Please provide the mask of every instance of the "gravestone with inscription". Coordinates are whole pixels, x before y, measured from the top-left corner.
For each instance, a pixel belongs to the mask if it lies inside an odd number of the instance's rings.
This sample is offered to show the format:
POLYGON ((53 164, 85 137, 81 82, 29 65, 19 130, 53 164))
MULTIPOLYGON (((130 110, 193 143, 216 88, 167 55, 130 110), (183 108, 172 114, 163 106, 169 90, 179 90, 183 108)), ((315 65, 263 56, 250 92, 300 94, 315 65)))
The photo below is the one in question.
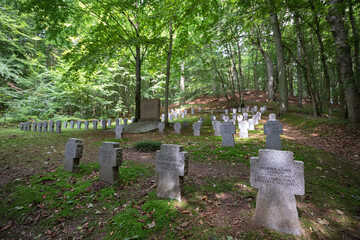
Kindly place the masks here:
POLYGON ((264 123, 264 134, 267 135, 266 140, 266 149, 272 149, 281 150, 282 148, 280 136, 281 135, 283 134, 283 127, 281 123, 277 120, 276 119, 276 115, 272 113, 272 114, 269 115, 269 119, 265 125, 264 123))
POLYGON ((102 129, 105 130, 106 128, 106 123, 107 123, 106 119, 102 119, 101 121, 102 129))
POLYGON ((123 130, 123 126, 121 125, 117 125, 115 128, 116 137, 114 138, 118 139, 122 139, 123 130))
POLYGON ((65 171, 76 172, 79 170, 79 162, 83 152, 83 148, 82 139, 70 138, 66 144, 65 149, 65 160, 64 169, 65 171))
POLYGON ((98 120, 93 120, 93 130, 97 130, 98 120))
POLYGON ((258 189, 254 219, 255 224, 269 228, 277 231, 300 236, 301 232, 296 205, 296 200, 294 195, 304 195, 305 191, 304 176, 304 165, 302 161, 293 161, 293 153, 288 151, 283 151, 268 149, 259 149, 259 157, 254 157, 250 159, 250 182, 251 186, 258 189))
POLYGON ((116 181, 118 180, 119 174, 119 166, 121 166, 122 162, 122 150, 123 149, 119 148, 119 143, 115 142, 103 142, 102 145, 99 150, 99 158, 100 168, 99 179, 100 181, 104 181, 110 184, 112 184, 116 181))
POLYGON ((49 132, 51 133, 55 132, 54 131, 55 124, 53 120, 50 120, 49 123, 49 132))
POLYGON ((70 121, 70 128, 73 129, 74 129, 74 121, 70 121))
POLYGON ((174 124, 175 134, 181 134, 181 123, 180 122, 177 122, 174 124))
POLYGON ((222 146, 226 146, 235 147, 234 139, 234 135, 236 132, 236 126, 232 123, 234 122, 224 122, 220 125, 220 129, 222 137, 222 146))
POLYGON ((200 136, 201 123, 199 122, 194 122, 193 125, 193 135, 196 136, 200 136))
POLYGON ((89 121, 87 120, 84 122, 85 130, 88 130, 89 128, 89 121))
POLYGON ((56 128, 56 133, 59 133, 57 134, 61 133, 61 126, 62 122, 59 120, 55 122, 56 128))
POLYGON ((42 132, 42 122, 40 121, 38 122, 37 123, 37 130, 38 132, 42 132))
POLYGON ((156 153, 156 171, 159 175, 157 192, 157 196, 164 198, 176 199, 180 202, 183 195, 184 183, 184 176, 187 175, 188 169, 188 165, 189 155, 187 152, 183 152, 183 148, 181 145, 167 144, 162 144, 160 149, 156 153))
POLYGON ((139 121, 160 121, 160 99, 145 99, 147 100, 142 100, 140 106, 140 117, 139 121))
POLYGON ((239 137, 242 138, 247 138, 250 136, 248 135, 249 123, 246 121, 239 121, 238 126, 240 130, 239 137))
POLYGON ((158 124, 158 127, 159 133, 163 134, 164 133, 165 123, 161 122, 158 124))

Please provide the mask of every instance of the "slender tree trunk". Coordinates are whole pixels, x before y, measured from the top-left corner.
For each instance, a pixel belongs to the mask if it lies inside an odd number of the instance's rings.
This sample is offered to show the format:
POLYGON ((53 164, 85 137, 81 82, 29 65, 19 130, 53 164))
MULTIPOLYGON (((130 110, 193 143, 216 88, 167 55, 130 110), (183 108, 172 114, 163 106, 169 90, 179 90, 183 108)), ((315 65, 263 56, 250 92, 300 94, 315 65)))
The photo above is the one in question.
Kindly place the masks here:
MULTIPOLYGON (((279 101, 279 114, 282 115, 288 112, 288 91, 286 75, 285 57, 284 56, 280 29, 277 15, 275 12, 271 12, 270 15, 270 20, 272 27, 273 32, 273 36, 275 44, 277 60, 277 67, 279 79, 279 86, 278 88, 280 96, 279 101)), ((273 0, 269 0, 269 2, 270 6, 274 6, 274 4, 273 0)))
MULTIPOLYGON (((297 86, 298 103, 297 105, 298 107, 302 107, 303 89, 303 85, 302 70, 300 65, 301 64, 297 64, 297 77, 298 81, 297 86)), ((300 33, 301 32, 297 31, 297 54, 298 62, 300 63, 302 58, 301 44, 300 39, 300 33)), ((295 18, 296 25, 298 25, 298 17, 295 18)))
POLYGON ((354 52, 355 70, 355 76, 356 82, 358 86, 358 90, 360 93, 360 66, 359 47, 359 36, 356 24, 356 20, 354 19, 353 12, 353 1, 351 0, 349 0, 349 16, 352 29, 354 45, 354 52))
POLYGON ((294 95, 293 86, 293 67, 291 59, 289 65, 288 70, 288 74, 287 74, 289 82, 289 95, 292 96, 294 95))
POLYGON ((253 41, 253 45, 254 43, 257 47, 257 48, 262 54, 264 58, 266 63, 267 73, 268 85, 267 83, 268 96, 268 100, 269 102, 273 102, 275 100, 274 85, 274 70, 273 63, 270 57, 265 51, 260 44, 260 41, 259 38, 257 42, 253 41))
POLYGON ((136 85, 135 100, 135 104, 136 108, 135 113, 135 122, 138 122, 141 116, 140 110, 141 100, 141 61, 140 46, 136 46, 136 85))
POLYGON ((170 22, 169 27, 169 48, 167 54, 167 59, 166 74, 165 93, 165 114, 165 125, 167 125, 169 124, 168 119, 168 110, 169 100, 168 102, 169 96, 169 89, 170 73, 170 69, 172 50, 173 39, 172 22, 170 22))
POLYGON ((253 68, 254 70, 254 81, 255 91, 259 91, 258 76, 257 68, 258 62, 258 53, 256 50, 255 55, 255 60, 253 68))
POLYGON ((340 109, 340 114, 343 119, 347 119, 348 116, 347 111, 345 95, 344 90, 344 86, 341 77, 340 66, 339 61, 340 63, 340 59, 337 56, 337 59, 338 63, 336 68, 337 72, 337 78, 339 87, 338 88, 339 93, 340 109))
POLYGON ((181 99, 180 104, 183 105, 185 104, 185 78, 184 74, 185 62, 183 61, 181 61, 180 65, 181 69, 180 86, 180 95, 181 99))
POLYGON ((234 103, 237 104, 237 100, 236 91, 235 82, 237 82, 237 72, 235 64, 234 66, 233 54, 230 43, 228 43, 227 46, 227 50, 230 57, 229 61, 230 71, 230 75, 229 80, 231 84, 231 90, 232 94, 234 97, 234 103))
POLYGON ((343 4, 341 0, 329 0, 330 7, 329 14, 327 20, 331 27, 336 46, 339 59, 340 73, 341 79, 345 85, 345 94, 348 113, 350 123, 355 124, 360 123, 360 98, 358 90, 356 87, 352 66, 352 62, 351 55, 346 32, 341 16, 338 9, 339 4, 343 4))
MULTIPOLYGON (((220 90, 222 89, 229 105, 230 105, 230 100, 228 95, 227 90, 225 87, 225 83, 223 78, 217 67, 216 60, 215 62, 215 57, 212 57, 212 61, 214 66, 214 68, 220 80, 220 90)), ((210 44, 210 51, 213 56, 213 54, 212 47, 210 44)))
POLYGON ((244 107, 244 98, 245 86, 243 74, 242 68, 242 64, 241 49, 239 41, 237 41, 238 54, 239 70, 239 76, 241 84, 239 92, 240 96, 240 107, 244 107))

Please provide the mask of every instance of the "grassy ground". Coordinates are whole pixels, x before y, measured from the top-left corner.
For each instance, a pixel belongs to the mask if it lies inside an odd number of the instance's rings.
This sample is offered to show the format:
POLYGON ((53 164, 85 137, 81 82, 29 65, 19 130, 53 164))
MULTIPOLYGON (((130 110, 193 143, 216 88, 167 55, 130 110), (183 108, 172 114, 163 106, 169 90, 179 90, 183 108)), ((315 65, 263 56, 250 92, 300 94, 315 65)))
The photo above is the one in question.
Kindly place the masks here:
MULTIPOLYGON (((296 237, 255 226, 252 220, 255 208, 257 190, 251 187, 249 182, 250 158, 258 155, 258 150, 265 147, 265 137, 262 132, 267 113, 256 130, 249 132, 250 139, 239 139, 237 131, 235 148, 221 146, 221 137, 214 137, 208 114, 197 114, 184 119, 190 122, 190 127, 182 130, 182 135, 175 135, 173 129, 167 128, 163 136, 155 131, 144 134, 129 134, 119 141, 124 150, 124 156, 119 181, 112 186, 99 182, 97 156, 97 151, 102 141, 113 141, 115 133, 89 130, 64 129, 62 134, 22 132, 15 128, 0 129, 0 158, 1 174, 0 201, 0 237, 4 239, 46 239, 50 238, 101 239, 283 239, 360 239, 360 204, 359 171, 352 162, 318 148, 300 143, 294 138, 282 137, 283 150, 294 151, 294 158, 304 162, 306 195, 296 196, 302 236, 296 237), (181 144, 190 155, 189 175, 185 177, 185 196, 182 202, 160 199, 156 195, 156 176, 154 164, 154 152, 140 152, 133 148, 133 144, 142 140, 153 140, 165 143, 181 144), (79 173, 69 173, 62 170, 65 143, 69 137, 84 138, 84 156, 81 162, 79 173), (200 137, 193 137, 191 124, 201 116, 206 118, 200 137)), ((319 120, 297 111, 289 114, 282 119, 291 127, 295 126, 308 131, 334 120, 319 120), (305 123, 299 120, 299 115, 307 119, 305 123)), ((269 104, 269 111, 275 110, 275 106, 269 104)))

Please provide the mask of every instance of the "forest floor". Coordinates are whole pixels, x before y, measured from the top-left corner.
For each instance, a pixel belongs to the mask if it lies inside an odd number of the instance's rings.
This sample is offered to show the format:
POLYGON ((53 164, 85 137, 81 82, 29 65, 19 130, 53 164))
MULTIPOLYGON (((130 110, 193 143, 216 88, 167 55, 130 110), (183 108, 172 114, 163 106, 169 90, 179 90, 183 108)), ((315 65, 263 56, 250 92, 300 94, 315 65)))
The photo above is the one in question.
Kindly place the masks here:
POLYGON ((268 110, 263 116, 255 131, 249 131, 249 139, 238 139, 238 128, 235 140, 235 148, 221 147, 221 137, 214 137, 209 117, 211 112, 219 118, 219 109, 230 109, 225 98, 211 98, 204 96, 186 104, 187 108, 202 106, 203 111, 176 121, 189 121, 190 125, 202 115, 206 119, 199 138, 192 136, 192 128, 182 129, 182 135, 175 135, 173 129, 166 127, 164 136, 156 131, 141 134, 125 134, 124 139, 116 140, 113 131, 64 129, 62 134, 22 132, 15 128, 8 127, 0 129, 0 239, 187 239, 360 239, 360 126, 350 127, 343 121, 335 117, 326 116, 321 118, 311 117, 311 106, 308 100, 303 100, 304 108, 296 108, 296 98, 290 98, 290 113, 280 118, 284 128, 282 139, 283 150, 294 151, 294 158, 305 163, 305 183, 306 195, 296 196, 302 236, 298 237, 280 233, 254 225, 252 218, 254 214, 257 190, 251 187, 249 182, 250 168, 249 158, 258 155, 258 150, 264 148, 266 139, 263 133, 263 125, 268 118, 268 114, 276 111, 276 103, 266 103, 266 95, 262 92, 246 92, 245 102, 248 107, 268 105, 268 110), (182 202, 157 198, 156 193, 155 152, 140 152, 133 147, 136 142, 150 140, 183 145, 190 156, 189 171, 185 179, 185 195, 182 202), (118 141, 123 149, 123 162, 119 182, 111 186, 99 181, 98 149, 103 141, 118 141), (83 139, 84 149, 79 173, 69 173, 62 170, 64 159, 63 153, 67 139, 73 137, 83 139))

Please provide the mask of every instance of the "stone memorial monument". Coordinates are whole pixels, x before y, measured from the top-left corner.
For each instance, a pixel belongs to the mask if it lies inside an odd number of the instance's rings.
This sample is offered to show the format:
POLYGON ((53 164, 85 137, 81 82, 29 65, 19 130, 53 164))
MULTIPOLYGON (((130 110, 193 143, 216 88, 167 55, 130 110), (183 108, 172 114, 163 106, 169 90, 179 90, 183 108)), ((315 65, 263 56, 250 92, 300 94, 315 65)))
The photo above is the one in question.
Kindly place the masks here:
POLYGON ((264 123, 264 134, 267 135, 266 140, 266 149, 271 149, 282 150, 282 148, 280 136, 281 135, 283 134, 283 127, 281 123, 277 120, 276 119, 276 115, 272 113, 272 114, 269 115, 269 119, 265 125, 264 123))
POLYGON ((185 128, 189 127, 189 122, 188 121, 184 121, 182 125, 183 125, 184 129, 185 128))
POLYGON ((226 146, 235 147, 234 139, 234 135, 236 132, 236 126, 231 122, 224 122, 220 125, 220 129, 222 137, 222 146, 226 146))
POLYGON ((188 166, 189 154, 186 152, 182 152, 183 148, 181 145, 167 144, 162 144, 160 149, 156 153, 156 171, 159 175, 157 192, 157 196, 164 198, 177 199, 175 200, 181 201, 183 194, 184 176, 187 175, 188 170, 188 166))
POLYGON ((304 172, 304 165, 302 161, 293 161, 293 153, 288 151, 283 151, 268 149, 259 149, 259 157, 254 157, 250 159, 250 185, 258 190, 254 220, 257 225, 266 227, 277 231, 300 236, 301 232, 296 205, 296 200, 294 195, 305 195, 304 172))
POLYGON ((121 166, 122 162, 122 150, 123 149, 119 148, 119 143, 115 142, 103 142, 102 145, 99 150, 99 158, 100 168, 99 179, 100 181, 104 181, 110 184, 113 184, 117 179, 118 181, 119 173, 119 166, 121 166))
POLYGON ((139 121, 160 121, 160 99, 146 99, 148 100, 143 100, 141 101, 140 110, 140 117, 139 121))
POLYGON ((64 170, 67 171, 74 172, 78 172, 79 168, 79 162, 83 152, 83 148, 82 139, 70 138, 66 144, 65 149, 65 159, 64 170))

